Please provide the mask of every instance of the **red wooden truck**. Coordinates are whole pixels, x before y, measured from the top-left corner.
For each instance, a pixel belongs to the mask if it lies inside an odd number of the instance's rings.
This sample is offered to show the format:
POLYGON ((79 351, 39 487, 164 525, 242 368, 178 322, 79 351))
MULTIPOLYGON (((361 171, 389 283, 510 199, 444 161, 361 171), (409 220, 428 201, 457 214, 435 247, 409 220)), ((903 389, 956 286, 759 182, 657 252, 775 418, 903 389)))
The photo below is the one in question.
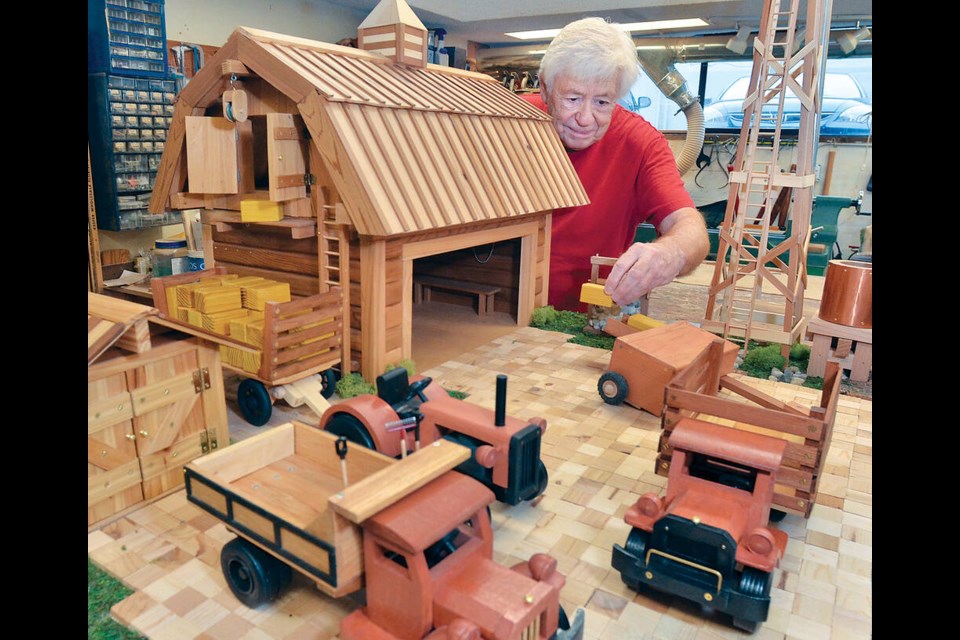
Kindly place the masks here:
POLYGON ((295 421, 259 434, 190 463, 185 470, 187 499, 222 520, 238 537, 222 547, 221 569, 234 596, 251 608, 275 599, 291 581, 293 569, 309 577, 326 593, 336 598, 365 588, 365 605, 341 620, 341 639, 475 638, 558 640, 583 638, 583 611, 579 609, 571 625, 560 603, 559 594, 566 581, 552 556, 540 553, 510 568, 495 563, 489 508, 494 493, 475 480, 452 469, 470 457, 469 449, 442 439, 415 455, 398 460, 360 446, 347 448, 346 439, 295 421))
POLYGON ((673 452, 665 497, 654 493, 643 494, 625 515, 625 520, 632 528, 624 546, 614 544, 611 565, 621 573, 622 580, 633 589, 651 588, 676 595, 731 615, 735 626, 752 634, 767 617, 773 575, 786 546, 788 535, 768 523, 777 474, 787 444, 786 440, 690 418, 681 418, 669 439, 673 452))

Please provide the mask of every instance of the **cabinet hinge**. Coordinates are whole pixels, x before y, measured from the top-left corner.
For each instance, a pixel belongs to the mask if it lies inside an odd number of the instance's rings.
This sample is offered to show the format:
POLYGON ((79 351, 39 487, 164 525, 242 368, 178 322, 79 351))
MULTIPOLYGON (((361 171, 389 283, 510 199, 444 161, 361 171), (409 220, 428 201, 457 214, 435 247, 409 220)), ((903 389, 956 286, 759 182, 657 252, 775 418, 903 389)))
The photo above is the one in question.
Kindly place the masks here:
POLYGON ((205 430, 200 433, 200 442, 202 455, 218 449, 218 442, 217 435, 215 430, 205 430))
POLYGON ((210 389, 211 385, 208 367, 193 371, 193 380, 195 393, 200 393, 205 390, 210 389))
POLYGON ((306 173, 304 176, 304 182, 306 186, 311 186, 316 183, 316 176, 310 173, 306 173))

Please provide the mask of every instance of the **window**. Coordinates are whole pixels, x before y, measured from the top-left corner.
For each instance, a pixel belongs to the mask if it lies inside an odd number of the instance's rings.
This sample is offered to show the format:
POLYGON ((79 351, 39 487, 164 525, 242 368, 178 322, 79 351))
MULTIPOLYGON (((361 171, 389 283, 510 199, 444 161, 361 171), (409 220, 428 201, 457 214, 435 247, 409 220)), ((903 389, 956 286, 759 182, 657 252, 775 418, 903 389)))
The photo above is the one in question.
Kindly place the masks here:
MULTIPOLYGON (((651 79, 641 70, 636 81, 626 96, 618 103, 626 108, 639 114, 661 131, 687 131, 686 115, 679 108, 676 102, 665 96, 651 79)), ((673 66, 685 78, 687 88, 691 94, 697 95, 697 84, 699 80, 701 63, 678 63, 673 66)))
MULTIPOLYGON (((872 57, 867 57, 827 59, 821 102, 820 136, 851 136, 865 138, 872 133, 872 57)), ((751 60, 675 64, 675 68, 682 74, 690 91, 696 93, 702 64, 707 66, 703 91, 704 122, 707 132, 739 133, 743 123, 742 101, 746 94, 753 65, 751 60)), ((685 131, 687 127, 685 116, 674 102, 662 94, 653 82, 642 72, 626 97, 619 102, 627 108, 640 114, 662 131, 685 131)), ((783 109, 781 113, 781 132, 788 136, 799 128, 801 102, 789 89, 785 93, 783 109)), ((773 128, 778 104, 772 100, 762 107, 760 128, 773 128)))

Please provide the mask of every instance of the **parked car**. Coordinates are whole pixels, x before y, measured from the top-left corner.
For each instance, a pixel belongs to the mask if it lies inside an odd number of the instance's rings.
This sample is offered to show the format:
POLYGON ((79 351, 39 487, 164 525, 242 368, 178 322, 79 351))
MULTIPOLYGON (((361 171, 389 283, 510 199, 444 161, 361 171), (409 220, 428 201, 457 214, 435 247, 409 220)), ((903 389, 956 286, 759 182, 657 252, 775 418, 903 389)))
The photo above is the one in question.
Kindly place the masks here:
MULTIPOLYGON (((844 73, 825 73, 821 104, 820 136, 832 135, 865 136, 870 134, 872 127, 872 102, 852 75, 844 73)), ((706 128, 741 129, 743 124, 742 103, 747 94, 750 78, 748 74, 732 82, 716 99, 707 99, 704 109, 704 123, 706 128)), ((781 131, 796 130, 800 127, 801 104, 800 99, 787 88, 781 115, 781 131)), ((761 117, 761 129, 773 129, 778 108, 778 101, 775 97, 763 105, 761 117)), ((802 84, 802 76, 797 80, 802 84)))

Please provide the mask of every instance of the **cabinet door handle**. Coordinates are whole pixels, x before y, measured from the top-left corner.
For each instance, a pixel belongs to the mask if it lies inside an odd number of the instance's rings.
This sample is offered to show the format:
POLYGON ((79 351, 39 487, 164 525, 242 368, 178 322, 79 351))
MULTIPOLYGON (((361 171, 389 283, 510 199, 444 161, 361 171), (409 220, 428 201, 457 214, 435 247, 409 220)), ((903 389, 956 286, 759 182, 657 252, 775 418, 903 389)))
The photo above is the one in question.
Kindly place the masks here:
POLYGON ((142 437, 146 437, 148 436, 148 432, 146 430, 142 430, 139 432, 142 437))
POLYGON ((132 434, 126 434, 125 437, 130 440, 135 440, 136 436, 132 434))

